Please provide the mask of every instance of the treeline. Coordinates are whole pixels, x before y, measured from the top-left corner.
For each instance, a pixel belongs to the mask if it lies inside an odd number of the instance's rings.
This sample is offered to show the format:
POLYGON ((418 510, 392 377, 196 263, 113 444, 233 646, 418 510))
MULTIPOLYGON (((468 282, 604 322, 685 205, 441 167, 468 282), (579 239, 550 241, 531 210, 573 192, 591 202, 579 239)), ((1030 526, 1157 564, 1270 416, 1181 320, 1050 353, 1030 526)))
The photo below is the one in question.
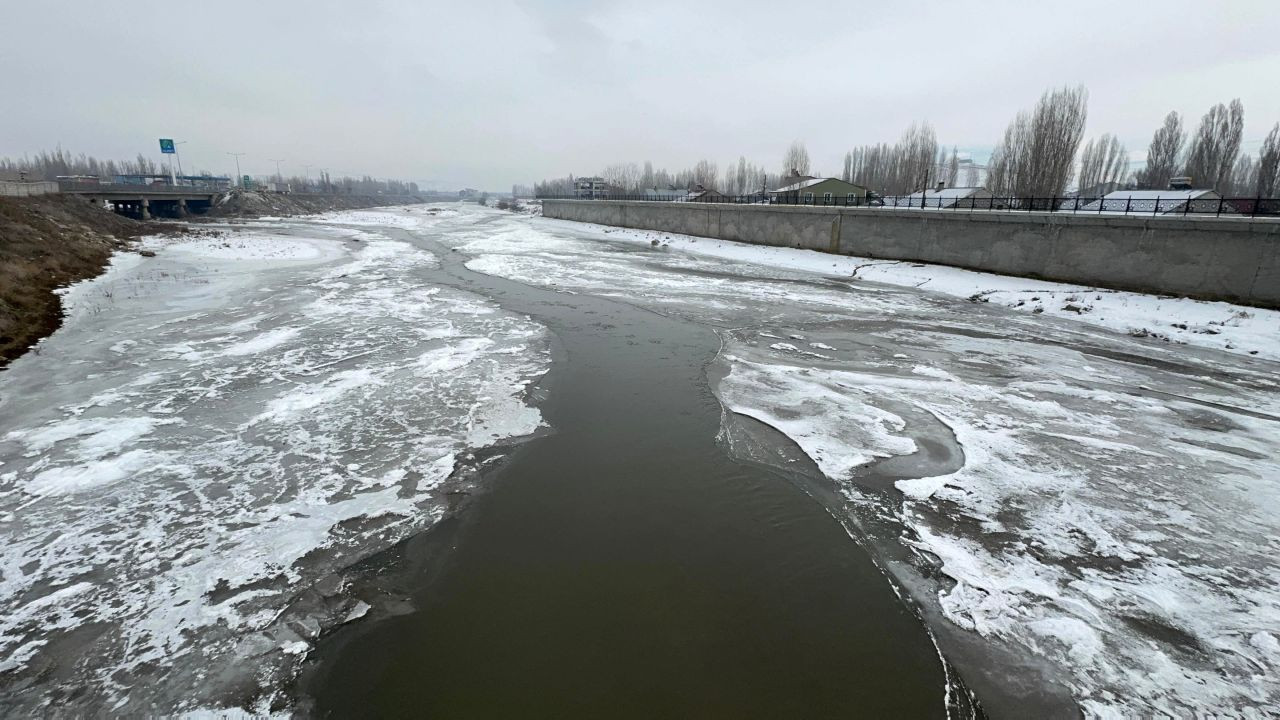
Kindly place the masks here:
MULTIPOLYGON (((887 196, 917 192, 943 182, 947 187, 983 185, 997 196, 1026 197, 1063 197, 1072 186, 1084 193, 1101 193, 1113 188, 1166 189, 1172 177, 1189 176, 1194 187, 1212 189, 1227 197, 1276 197, 1280 190, 1280 122, 1271 127, 1256 155, 1241 152, 1245 110, 1239 99, 1210 108, 1191 135, 1184 131, 1182 117, 1171 111, 1152 139, 1144 167, 1131 171, 1128 151, 1118 137, 1107 132, 1084 141, 1089 97, 1083 85, 1046 91, 1033 107, 1017 114, 1006 129, 984 168, 961 156, 957 148, 942 147, 928 122, 913 123, 897 142, 860 146, 846 152, 840 178, 887 196)), ((649 190, 689 190, 699 185, 731 195, 743 195, 781 186, 793 171, 803 175, 813 174, 807 148, 797 140, 786 149, 779 173, 772 172, 741 157, 721 173, 715 161, 701 160, 695 166, 675 172, 629 163, 608 166, 598 175, 613 188, 632 195, 649 190)), ((575 190, 572 176, 535 183, 535 192, 541 195, 570 195, 575 190)))
POLYGON ((155 162, 140 153, 134 160, 100 160, 82 153, 74 155, 59 147, 53 151, 42 151, 33 156, 27 156, 20 159, 0 158, 0 179, 17 180, 25 173, 26 179, 33 181, 54 180, 59 176, 88 175, 106 178, 118 175, 155 174, 163 172, 155 162))
POLYGON ((367 195, 384 194, 405 195, 418 194, 420 190, 416 182, 410 182, 387 179, 380 179, 366 175, 358 178, 346 176, 334 178, 328 173, 322 171, 317 177, 307 177, 297 176, 283 177, 271 175, 258 177, 260 182, 271 182, 287 186, 290 191, 329 194, 346 194, 367 195))
MULTIPOLYGON (((60 147, 52 151, 45 151, 18 159, 0 158, 0 180, 18 180, 24 176, 29 181, 54 180, 60 176, 96 176, 107 182, 119 175, 167 175, 168 168, 141 154, 133 160, 102 160, 84 153, 73 154, 60 147)), ((357 177, 344 176, 335 178, 324 172, 315 177, 294 176, 286 178, 273 175, 258 176, 259 182, 274 182, 286 184, 295 192, 351 194, 417 194, 420 188, 413 182, 374 178, 368 175, 357 177)), ((203 169, 183 174, 198 176, 215 176, 212 172, 203 169)))

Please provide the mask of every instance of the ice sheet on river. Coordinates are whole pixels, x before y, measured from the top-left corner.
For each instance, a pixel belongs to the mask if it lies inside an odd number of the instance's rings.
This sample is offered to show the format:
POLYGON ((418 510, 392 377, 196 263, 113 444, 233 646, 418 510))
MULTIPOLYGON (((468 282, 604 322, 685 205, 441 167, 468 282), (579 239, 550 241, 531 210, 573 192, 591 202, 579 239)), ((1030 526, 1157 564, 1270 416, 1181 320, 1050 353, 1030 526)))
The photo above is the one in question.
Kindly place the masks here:
MULTIPOLYGON (((1086 324, 1020 313, 929 293, 828 276, 825 268, 769 268, 763 255, 751 263, 672 252, 667 246, 603 241, 599 231, 538 219, 454 235, 458 249, 475 255, 468 268, 572 292, 599 293, 721 326, 727 375, 716 390, 727 406, 787 433, 842 488, 851 507, 886 503, 906 531, 905 539, 950 579, 935 599, 949 621, 995 641, 1049 659, 1089 716, 1228 713, 1259 716, 1280 704, 1280 392, 1275 362, 1130 337, 1086 324), (964 451, 960 469, 890 482, 887 494, 858 477, 879 460, 916 453, 923 419, 949 433, 964 451)), ((1262 356, 1279 357, 1280 348, 1267 346, 1262 356)))
MULTIPOLYGON (((481 448, 526 435, 541 422, 522 394, 549 362, 542 328, 475 296, 432 286, 417 277, 433 256, 365 229, 357 238, 340 228, 303 230, 296 226, 284 235, 256 231, 172 242, 152 240, 159 257, 119 256, 105 276, 68 292, 69 318, 63 328, 0 377, 0 706, 26 715, 47 701, 69 715, 139 715, 241 702, 260 693, 265 704, 284 670, 297 661, 322 623, 339 621, 357 610, 332 587, 333 572, 435 522, 446 509, 446 478, 481 448), (329 600, 301 610, 318 592, 329 600)), ((366 226, 391 213, 364 213, 355 218, 366 226)))

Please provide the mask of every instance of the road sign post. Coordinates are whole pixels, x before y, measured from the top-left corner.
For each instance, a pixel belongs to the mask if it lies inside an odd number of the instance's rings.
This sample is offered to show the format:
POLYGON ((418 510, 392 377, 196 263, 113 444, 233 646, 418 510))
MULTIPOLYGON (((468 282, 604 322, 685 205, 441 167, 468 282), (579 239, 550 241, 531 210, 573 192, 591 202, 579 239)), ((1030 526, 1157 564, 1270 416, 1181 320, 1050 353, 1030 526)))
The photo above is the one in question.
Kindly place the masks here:
MULTIPOLYGON (((159 143, 162 154, 171 155, 176 154, 176 147, 173 139, 165 138, 160 138, 159 143)), ((177 185, 172 157, 169 162, 170 167, 171 183, 174 187, 177 185)))

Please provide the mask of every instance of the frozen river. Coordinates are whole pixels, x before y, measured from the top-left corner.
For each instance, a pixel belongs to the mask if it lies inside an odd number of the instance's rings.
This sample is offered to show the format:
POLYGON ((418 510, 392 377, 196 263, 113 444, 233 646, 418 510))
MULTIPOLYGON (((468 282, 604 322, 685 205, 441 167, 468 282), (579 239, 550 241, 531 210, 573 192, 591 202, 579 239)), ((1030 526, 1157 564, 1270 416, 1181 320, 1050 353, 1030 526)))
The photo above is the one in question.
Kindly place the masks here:
MULTIPOLYGON (((291 682, 308 654, 326 676, 402 694, 414 682, 372 662, 381 652, 433 670, 441 687, 503 687, 510 702, 538 662, 588 677, 625 666, 564 653, 583 647, 585 628, 637 652, 628 668, 671 691, 650 708, 748 708, 805 711, 805 706, 770 705, 765 677, 815 701, 808 709, 869 708, 873 694, 917 698, 937 714, 962 712, 952 668, 995 717, 1025 709, 1096 716, 1225 712, 1262 717, 1280 701, 1280 368, 1270 357, 1162 342, 1060 318, 860 280, 799 253, 785 270, 772 254, 717 259, 718 245, 449 205, 253 223, 225 235, 154 241, 156 259, 120 256, 105 276, 70 290, 66 326, 0 376, 0 709, 135 714, 227 706, 286 711, 300 699, 291 682), (419 538, 496 475, 493 491, 475 503, 475 527, 449 536, 456 562, 431 582, 392 593, 401 579, 379 579, 407 539, 419 538), (510 528, 555 535, 558 526, 574 543, 539 537, 512 563, 510 528), (631 593, 633 608, 571 605, 592 592, 631 593), (634 425, 573 427, 602 403, 634 425), (900 673, 896 690, 860 659, 875 656, 900 673), (424 642, 411 652, 391 641, 423 631, 424 642), (715 601, 732 592, 746 599, 729 614, 715 601), (521 618, 567 630, 530 634, 521 618), (853 624, 861 614, 890 629, 877 633, 853 624), (487 620, 509 632, 466 634, 487 620), (694 610, 671 599, 683 593, 706 604, 694 610), (431 629, 432 617, 450 619, 451 634, 431 629), (676 462, 646 466, 667 451, 676 462)), ((341 708, 359 692, 317 693, 322 707, 341 708)), ((1261 341, 1280 341, 1260 313, 1261 341)))

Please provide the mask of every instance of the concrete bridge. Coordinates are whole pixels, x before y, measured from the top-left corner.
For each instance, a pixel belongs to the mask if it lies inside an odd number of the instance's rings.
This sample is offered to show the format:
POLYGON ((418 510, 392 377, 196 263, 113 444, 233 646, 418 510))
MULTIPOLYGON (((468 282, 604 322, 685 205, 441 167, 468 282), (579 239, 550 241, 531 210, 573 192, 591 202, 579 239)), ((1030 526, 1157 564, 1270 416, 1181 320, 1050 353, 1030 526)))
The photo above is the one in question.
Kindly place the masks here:
POLYGON ((154 217, 182 217, 190 213, 203 213, 211 207, 214 200, 223 190, 211 187, 151 184, 111 183, 101 183, 59 180, 59 191, 63 194, 79 195, 96 204, 110 203, 117 213, 144 220, 154 217))

